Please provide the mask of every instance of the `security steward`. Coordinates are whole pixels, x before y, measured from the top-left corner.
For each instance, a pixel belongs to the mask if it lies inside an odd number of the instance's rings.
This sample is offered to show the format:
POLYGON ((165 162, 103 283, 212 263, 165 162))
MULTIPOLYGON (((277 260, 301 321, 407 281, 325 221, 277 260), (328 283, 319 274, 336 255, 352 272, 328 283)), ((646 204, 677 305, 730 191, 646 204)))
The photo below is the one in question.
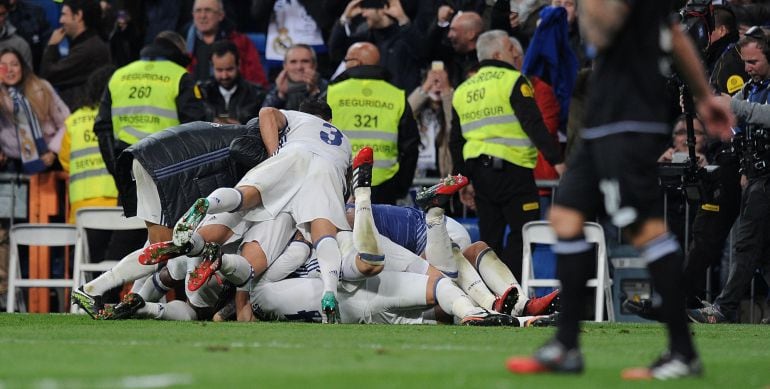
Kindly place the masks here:
POLYGON ((739 124, 734 141, 739 147, 742 181, 745 185, 741 201, 740 218, 735 229, 735 239, 733 245, 733 256, 727 281, 712 306, 688 311, 690 319, 697 322, 708 323, 736 322, 740 302, 748 288, 757 267, 763 267, 765 280, 770 284, 770 259, 765 254, 770 243, 770 104, 770 33, 756 26, 749 29, 737 44, 747 72, 751 78, 736 95, 731 98, 724 96, 720 100, 733 111, 739 124))
POLYGON ((521 276, 522 226, 527 222, 539 219, 540 213, 538 192, 533 175, 538 148, 560 174, 564 168, 559 147, 549 134, 533 97, 534 93, 530 82, 514 68, 514 48, 506 33, 501 30, 493 30, 480 35, 477 41, 477 54, 481 65, 477 73, 458 86, 453 96, 453 124, 450 139, 450 146, 455 172, 469 177, 472 183, 461 191, 461 198, 465 204, 475 208, 479 219, 480 239, 488 243, 491 248, 501 254, 504 261, 517 278, 521 276), (503 250, 503 236, 507 224, 511 231, 503 250))
POLYGON ((407 101, 405 92, 388 82, 389 74, 383 67, 379 66, 380 54, 376 46, 366 41, 352 44, 346 53, 345 62, 347 69, 334 80, 328 87, 326 100, 332 109, 334 125, 350 138, 354 156, 362 147, 369 146, 374 149, 374 163, 372 177, 372 203, 395 204, 397 200, 406 197, 413 180, 417 162, 420 138, 411 109, 407 101))
POLYGON ((115 174, 115 161, 120 152, 138 141, 152 134, 177 124, 206 119, 206 112, 199 89, 185 69, 190 60, 185 51, 185 40, 178 34, 171 31, 163 31, 157 35, 153 42, 142 49, 141 58, 117 70, 110 80, 107 90, 102 98, 94 129, 99 141, 99 147, 107 167, 111 174, 115 174))

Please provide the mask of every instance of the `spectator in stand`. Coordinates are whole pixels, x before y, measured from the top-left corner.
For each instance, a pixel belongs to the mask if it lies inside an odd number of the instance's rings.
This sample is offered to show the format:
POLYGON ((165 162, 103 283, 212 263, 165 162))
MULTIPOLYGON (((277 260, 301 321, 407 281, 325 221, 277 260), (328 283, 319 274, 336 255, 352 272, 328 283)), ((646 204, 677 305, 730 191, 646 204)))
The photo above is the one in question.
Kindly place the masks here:
POLYGON ((212 46, 211 62, 214 74, 204 85, 202 90, 209 117, 213 117, 213 121, 222 124, 244 124, 250 119, 258 116, 265 94, 262 88, 242 78, 239 71, 239 59, 237 47, 230 41, 223 40, 215 42, 212 46))
POLYGON ((328 45, 333 60, 340 60, 352 43, 364 41, 373 43, 378 49, 381 57, 379 64, 390 72, 392 84, 400 89, 411 90, 420 85, 420 70, 427 55, 423 35, 416 26, 405 13, 399 0, 354 0, 349 3, 339 21, 333 28, 328 45), (359 15, 363 17, 366 23, 354 25, 352 20, 359 15))
POLYGON ((101 38, 97 30, 100 23, 101 8, 99 2, 95 0, 64 0, 60 19, 61 27, 53 31, 49 40, 41 61, 41 76, 50 82, 59 92, 62 98, 72 110, 75 106, 78 95, 82 93, 82 88, 90 74, 94 70, 110 63, 110 56, 109 47, 101 38), (58 46, 65 37, 69 40, 69 55, 62 57, 58 46))
POLYGON ((420 135, 419 155, 417 165, 416 177, 444 177, 452 173, 452 162, 449 147, 449 134, 452 122, 452 99, 454 90, 449 82, 447 73, 440 61, 436 63, 427 74, 422 86, 415 89, 407 98, 416 120, 420 135))
POLYGON ((39 173, 52 167, 56 161, 56 153, 59 152, 64 131, 64 120, 69 116, 70 112, 49 83, 35 75, 31 68, 22 58, 21 54, 13 48, 7 48, 0 51, 0 78, 2 82, 0 88, 0 170, 30 174, 39 173))
POLYGON ((490 15, 490 29, 500 29, 506 31, 509 35, 517 38, 526 51, 530 45, 530 41, 538 24, 540 11, 546 6, 551 4, 551 0, 497 0, 492 8, 490 15))
POLYGON ((187 68, 193 75, 196 81, 202 82, 208 79, 212 73, 210 58, 212 50, 212 45, 215 41, 224 39, 232 41, 237 47, 240 60, 239 70, 242 77, 267 89, 269 84, 260 61, 259 54, 251 41, 244 35, 234 30, 225 19, 225 12, 221 0, 196 0, 193 7, 193 22, 187 30, 186 38, 187 46, 187 52, 191 54, 193 60, 187 68))
POLYGON ((117 67, 122 67, 138 59, 142 45, 143 37, 136 24, 131 18, 130 14, 124 10, 118 10, 115 23, 109 36, 109 42, 113 64, 117 67))
POLYGON ((286 53, 282 69, 275 81, 275 85, 268 94, 262 106, 293 110, 298 110, 300 103, 309 98, 315 99, 327 90, 328 80, 322 78, 317 71, 317 59, 313 47, 303 44, 298 44, 291 47, 286 53))
POLYGON ((12 24, 8 22, 8 13, 10 6, 8 0, 0 0, 0 50, 6 48, 13 48, 17 51, 22 54, 23 59, 32 67, 33 65, 33 60, 31 50, 29 44, 21 37, 16 33, 16 29, 12 24))
POLYGON ((447 5, 442 5, 438 10, 436 22, 428 31, 428 40, 431 44, 431 57, 442 60, 447 66, 448 75, 452 86, 457 86, 463 81, 469 70, 478 64, 476 49, 476 41, 478 37, 484 30, 484 24, 480 15, 475 12, 462 12, 453 17, 454 9, 447 5))
POLYGON ((563 7, 567 12, 567 16, 569 44, 578 61, 578 68, 591 67, 591 61, 586 54, 577 19, 577 12, 578 0, 552 0, 551 5, 553 7, 563 7))
POLYGON ((46 42, 51 32, 51 28, 46 17, 44 10, 39 6, 23 0, 9 0, 8 16, 8 20, 17 30, 17 34, 27 41, 32 52, 33 61, 31 65, 37 73, 39 70, 39 65, 46 42))
MULTIPOLYGON (((560 106, 552 87, 537 76, 530 76, 526 75, 534 90, 534 98, 542 117, 543 122, 554 141, 558 143, 558 131, 560 120, 560 106)), ((559 180, 559 174, 549 162, 545 158, 542 152, 538 150, 537 161, 533 173, 535 180, 559 180)), ((513 47, 513 64, 516 69, 520 71, 522 69, 524 56, 523 48, 516 38, 510 37, 513 47)), ((537 188, 541 199, 541 213, 545 212, 546 208, 544 202, 549 205, 550 199, 551 189, 545 188, 537 188)))

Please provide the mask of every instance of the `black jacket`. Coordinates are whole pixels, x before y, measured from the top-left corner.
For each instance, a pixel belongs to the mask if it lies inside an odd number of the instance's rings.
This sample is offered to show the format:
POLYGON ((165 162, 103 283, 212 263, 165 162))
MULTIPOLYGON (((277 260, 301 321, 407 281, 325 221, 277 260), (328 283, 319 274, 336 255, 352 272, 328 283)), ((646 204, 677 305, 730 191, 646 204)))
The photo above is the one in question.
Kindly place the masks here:
POLYGON ((241 124, 245 124, 252 118, 257 117, 260 109, 265 98, 265 92, 261 87, 245 80, 240 76, 235 83, 237 88, 234 93, 230 98, 229 104, 226 104, 224 99, 220 92, 218 83, 212 78, 207 81, 202 87, 203 97, 207 110, 207 117, 212 119, 219 116, 226 116, 238 120, 241 124))
POLYGON ((710 79, 710 83, 716 92, 733 95, 738 92, 741 88, 750 78, 746 72, 744 64, 740 57, 739 48, 733 42, 725 47, 718 58, 715 62, 711 71, 710 79))
MULTIPOLYGON (((407 100, 407 94, 405 93, 404 111, 399 121, 397 142, 399 170, 391 179, 377 186, 372 188, 372 203, 380 203, 395 204, 396 200, 405 196, 411 186, 414 176, 419 153, 418 148, 420 141, 420 137, 412 110, 407 100)), ((359 66, 347 70, 334 79, 330 85, 339 82, 349 79, 374 79, 388 81, 388 71, 380 66, 359 66)), ((326 98, 325 93, 322 98, 326 98)))
POLYGON ((206 196, 219 187, 233 187, 239 180, 238 168, 231 158, 229 152, 231 142, 237 137, 248 134, 249 130, 246 125, 222 125, 206 122, 193 122, 173 127, 146 137, 128 148, 118 156, 115 176, 121 202, 127 217, 136 215, 137 202, 136 193, 136 181, 132 179, 132 163, 136 159, 150 175, 157 186, 162 208, 161 224, 171 228, 195 200, 206 196))

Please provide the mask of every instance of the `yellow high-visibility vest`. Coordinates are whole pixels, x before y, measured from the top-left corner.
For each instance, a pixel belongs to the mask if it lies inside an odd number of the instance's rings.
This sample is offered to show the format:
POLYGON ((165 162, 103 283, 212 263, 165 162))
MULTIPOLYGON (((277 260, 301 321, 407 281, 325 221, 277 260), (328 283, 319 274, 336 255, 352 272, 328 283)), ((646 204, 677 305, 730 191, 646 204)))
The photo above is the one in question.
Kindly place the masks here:
POLYGON ((117 198, 118 192, 112 176, 107 170, 99 148, 98 140, 93 130, 97 110, 96 107, 82 107, 74 112, 64 121, 70 141, 70 157, 69 172, 70 176, 69 191, 70 202, 73 203, 87 199, 96 198, 117 198))
POLYGON ((374 154, 374 163, 372 177, 372 185, 376 186, 393 177, 399 169, 398 156, 398 126, 405 109, 405 92, 383 80, 369 79, 350 79, 330 85, 327 91, 327 101, 332 109, 333 123, 338 128, 350 139, 353 155, 366 146, 372 147, 374 154))
POLYGON ((176 99, 179 93, 179 84, 181 77, 187 72, 184 68, 173 62, 166 60, 155 61, 145 60, 138 60, 118 69, 111 78, 108 86, 112 101, 111 113, 115 138, 132 145, 143 138, 167 128, 180 124, 177 112, 176 99))
MULTIPOLYGON (((492 66, 484 66, 473 76, 458 86, 453 95, 453 106, 458 115, 463 136, 466 140, 463 150, 463 160, 475 158, 483 154, 500 158, 511 163, 528 168, 534 168, 537 158, 537 151, 523 129, 510 103, 510 98, 513 88, 521 74, 515 70, 492 66)), ((532 94, 532 87, 527 83, 522 86, 522 95, 532 94)))

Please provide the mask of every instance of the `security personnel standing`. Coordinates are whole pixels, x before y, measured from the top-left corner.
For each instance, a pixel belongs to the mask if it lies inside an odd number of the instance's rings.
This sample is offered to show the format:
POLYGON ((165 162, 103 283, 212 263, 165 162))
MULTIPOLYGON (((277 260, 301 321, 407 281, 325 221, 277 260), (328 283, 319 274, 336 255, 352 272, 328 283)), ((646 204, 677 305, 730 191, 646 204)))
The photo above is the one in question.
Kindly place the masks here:
POLYGON ((141 59, 118 69, 110 80, 108 89, 101 102, 94 129, 99 139, 99 147, 108 169, 113 175, 115 160, 121 151, 143 138, 167 128, 183 123, 206 119, 206 113, 199 89, 184 68, 190 61, 185 52, 185 41, 178 33, 165 31, 158 34, 152 43, 144 48, 141 53, 141 59))
POLYGON ((747 72, 751 78, 733 98, 721 97, 724 104, 728 104, 738 120, 739 125, 736 137, 741 157, 741 171, 747 181, 742 197, 739 221, 735 229, 735 239, 733 245, 733 256, 728 277, 723 289, 712 305, 708 307, 687 311, 691 320, 703 323, 713 323, 736 322, 739 304, 751 281, 755 268, 760 267, 765 269, 764 278, 770 284, 770 259, 764 254, 770 241, 770 63, 770 35, 760 27, 749 28, 738 44, 747 72))
POLYGON ((72 113, 65 121, 66 130, 62 143, 62 149, 59 155, 59 159, 64 170, 69 173, 69 199, 71 206, 69 223, 74 223, 77 210, 87 206, 115 206, 117 202, 118 192, 113 178, 107 170, 99 151, 97 138, 93 130, 99 102, 108 81, 114 70, 113 66, 105 66, 94 71, 89 77, 85 86, 83 106, 72 113))
POLYGON ((450 139, 450 148, 456 173, 468 176, 472 182, 460 194, 465 204, 476 208, 479 220, 480 238, 501 256, 515 276, 520 279, 522 246, 521 228, 526 222, 537 220, 540 215, 538 192, 533 174, 538 148, 559 173, 563 170, 562 157, 557 145, 549 134, 533 97, 534 93, 529 81, 514 68, 514 48, 506 33, 501 30, 493 30, 480 35, 477 41, 477 51, 481 66, 477 73, 458 86, 453 97, 453 124, 450 139), (503 236, 507 224, 511 231, 503 251, 503 236))
POLYGON ((406 196, 413 180, 418 157, 419 133, 410 107, 407 103, 405 92, 389 83, 387 71, 378 64, 380 59, 379 50, 372 43, 361 42, 351 45, 347 52, 345 59, 347 70, 338 76, 329 86, 327 92, 327 102, 332 109, 334 125, 350 138, 354 155, 366 145, 374 149, 374 164, 372 178, 372 203, 395 204, 397 200, 406 196))

